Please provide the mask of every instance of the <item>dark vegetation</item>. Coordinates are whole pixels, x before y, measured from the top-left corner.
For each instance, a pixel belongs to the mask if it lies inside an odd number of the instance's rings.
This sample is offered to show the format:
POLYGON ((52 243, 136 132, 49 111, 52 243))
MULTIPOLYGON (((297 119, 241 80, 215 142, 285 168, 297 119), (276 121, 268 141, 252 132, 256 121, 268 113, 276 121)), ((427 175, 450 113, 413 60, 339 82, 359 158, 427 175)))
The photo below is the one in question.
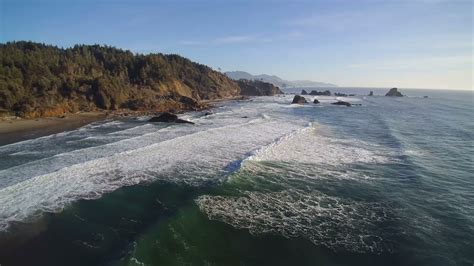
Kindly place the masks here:
POLYGON ((239 95, 240 89, 236 83, 224 75, 204 65, 193 62, 178 55, 150 54, 146 55, 138 54, 108 46, 92 45, 79 45, 65 49, 43 44, 22 41, 0 44, 0 111, 27 117, 54 116, 69 112, 100 110, 130 109, 135 110, 155 110, 160 111, 178 109, 195 109, 201 100, 228 97, 239 95))

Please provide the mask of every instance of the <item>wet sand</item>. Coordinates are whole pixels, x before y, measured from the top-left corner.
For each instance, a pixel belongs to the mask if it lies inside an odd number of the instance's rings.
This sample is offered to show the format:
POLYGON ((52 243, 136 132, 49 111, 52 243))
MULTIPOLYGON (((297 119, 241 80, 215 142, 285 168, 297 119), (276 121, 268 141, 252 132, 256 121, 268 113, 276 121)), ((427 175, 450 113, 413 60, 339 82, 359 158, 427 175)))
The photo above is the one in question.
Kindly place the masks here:
POLYGON ((105 113, 101 112, 84 112, 86 113, 70 114, 64 118, 48 117, 50 118, 23 119, 0 120, 0 145, 4 145, 20 141, 39 137, 71 130, 75 129, 93 122, 105 119, 106 117, 105 113))

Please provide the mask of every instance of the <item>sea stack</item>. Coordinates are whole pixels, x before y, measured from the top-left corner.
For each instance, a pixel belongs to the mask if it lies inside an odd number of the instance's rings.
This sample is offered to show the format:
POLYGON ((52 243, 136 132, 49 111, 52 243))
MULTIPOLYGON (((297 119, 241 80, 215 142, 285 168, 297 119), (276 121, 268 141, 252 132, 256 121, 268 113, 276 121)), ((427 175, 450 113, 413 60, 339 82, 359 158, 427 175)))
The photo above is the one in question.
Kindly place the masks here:
POLYGON ((307 91, 303 89, 301 93, 301 95, 306 95, 309 93, 307 91))
POLYGON ((396 97, 403 97, 403 95, 399 92, 397 88, 393 88, 388 91, 390 92, 387 92, 385 96, 396 97))
POLYGON ((306 99, 303 97, 299 95, 295 95, 293 100, 292 103, 293 104, 302 104, 307 103, 306 99))
POLYGON ((327 96, 331 96, 331 92, 329 90, 323 91, 312 90, 309 94, 310 95, 314 95, 327 96))
POLYGON ((369 91, 371 92, 367 95, 369 96, 373 96, 373 91, 369 91))

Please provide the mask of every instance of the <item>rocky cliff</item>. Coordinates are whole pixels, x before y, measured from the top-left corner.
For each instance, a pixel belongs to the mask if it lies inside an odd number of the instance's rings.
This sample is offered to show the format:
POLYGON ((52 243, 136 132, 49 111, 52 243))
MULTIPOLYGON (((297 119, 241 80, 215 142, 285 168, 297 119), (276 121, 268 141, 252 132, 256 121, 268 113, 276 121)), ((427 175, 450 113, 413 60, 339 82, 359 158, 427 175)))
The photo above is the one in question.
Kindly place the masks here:
POLYGON ((153 54, 143 55, 107 46, 93 45, 79 45, 65 49, 49 45, 30 42, 12 42, 0 45, 0 110, 26 117, 54 116, 65 113, 79 111, 128 109, 137 110, 154 110, 161 111, 199 108, 199 100, 214 99, 240 95, 240 87, 228 77, 204 65, 193 62, 178 55, 153 54))
POLYGON ((237 81, 237 83, 239 86, 241 91, 241 95, 252 96, 270 96, 278 94, 283 94, 283 92, 277 87, 270 83, 260 81, 256 80, 250 80, 242 79, 237 81))

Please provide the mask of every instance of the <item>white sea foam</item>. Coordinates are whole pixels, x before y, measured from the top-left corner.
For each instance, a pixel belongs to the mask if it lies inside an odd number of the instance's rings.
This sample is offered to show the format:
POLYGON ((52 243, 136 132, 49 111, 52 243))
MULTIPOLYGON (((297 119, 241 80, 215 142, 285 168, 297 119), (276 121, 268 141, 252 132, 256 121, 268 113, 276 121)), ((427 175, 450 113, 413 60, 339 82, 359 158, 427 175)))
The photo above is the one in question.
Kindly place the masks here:
MULTIPOLYGON (((56 171, 62 168, 73 165, 100 158, 109 156, 130 150, 136 149, 157 143, 166 140, 193 133, 199 130, 195 129, 170 127, 152 130, 151 132, 142 132, 143 135, 132 135, 129 138, 126 133, 124 138, 120 138, 116 141, 102 145, 78 149, 61 153, 48 157, 40 159, 6 169, 0 170, 0 188, 14 184, 36 176, 56 171)), ((112 139, 109 135, 97 134, 95 134, 75 141, 77 142, 108 138, 112 139)), ((31 149, 26 143, 24 147, 20 146, 19 149, 31 149)), ((38 150, 35 152, 48 152, 43 150, 38 150)), ((154 125, 143 125, 147 128, 154 125)), ((131 128, 135 130, 141 126, 131 128)))
MULTIPOLYGON (((187 128, 177 126, 174 138, 168 139, 143 147, 111 154, 105 157, 97 158, 92 152, 90 160, 75 163, 68 165, 60 160, 55 161, 62 166, 58 169, 57 164, 51 167, 57 171, 35 175, 34 171, 42 168, 39 164, 22 173, 34 177, 4 188, 0 189, 0 228, 5 229, 12 221, 21 221, 44 212, 55 212, 60 210, 67 204, 78 199, 93 199, 99 197, 104 193, 112 191, 120 187, 160 178, 173 182, 181 182, 194 185, 198 185, 226 175, 226 166, 233 161, 243 159, 247 152, 270 143, 275 139, 301 127, 296 124, 255 119, 245 123, 228 125, 209 129, 205 128, 189 134, 179 135, 180 128, 187 128)), ((87 156, 87 152, 79 151, 81 156, 87 156)), ((8 178, 4 170, 2 174, 3 179, 8 178)), ((65 158, 67 163, 66 155, 60 155, 56 157, 65 158)))
POLYGON ((384 239, 384 232, 378 230, 378 224, 392 218, 388 213, 390 209, 383 203, 362 202, 328 195, 318 191, 313 186, 310 190, 305 184, 313 184, 322 180, 353 181, 359 182, 373 179, 369 176, 352 171, 350 166, 354 164, 375 164, 387 162, 387 157, 376 152, 379 146, 351 139, 336 139, 328 128, 320 125, 310 125, 292 132, 253 152, 243 162, 238 171, 232 174, 228 182, 237 189, 241 187, 256 191, 241 191, 242 196, 220 196, 204 195, 195 200, 199 207, 210 219, 222 221, 238 228, 246 228, 253 234, 272 233, 289 237, 301 237, 306 238, 315 244, 336 250, 341 249, 353 252, 378 252, 392 251, 393 247, 384 239), (292 183, 296 181, 301 187, 296 188, 292 183), (274 192, 270 188, 279 190, 274 192))
POLYGON ((148 132, 156 131, 156 127, 154 125, 150 124, 143 124, 145 125, 140 125, 122 130, 112 132, 106 135, 137 135, 145 133, 150 133, 148 132))
POLYGON ((19 156, 30 155, 34 155, 41 154, 41 152, 39 151, 17 151, 19 152, 15 152, 8 155, 13 156, 19 156))
MULTIPOLYGON (((0 170, 0 188, 12 185, 30 178, 56 171, 69 166, 109 156, 127 151, 138 149, 164 141, 214 128, 218 128, 223 125, 231 125, 239 122, 241 126, 259 122, 259 119, 247 120, 231 118, 226 118, 219 122, 210 123, 204 124, 200 127, 196 126, 191 127, 185 126, 176 126, 176 125, 149 131, 145 131, 142 135, 133 136, 102 145, 84 148, 61 153, 48 157, 40 159, 6 169, 0 170)), ((99 134, 87 137, 87 140, 102 138, 107 138, 107 135, 99 134)), ((23 150, 24 148, 20 146, 19 148, 23 150)), ((27 145, 26 149, 30 149, 27 145)))
POLYGON ((326 164, 335 165, 357 163, 383 163, 387 161, 387 157, 381 155, 363 148, 363 146, 375 146, 370 144, 355 140, 348 139, 342 140, 321 135, 318 131, 328 130, 321 126, 314 126, 311 124, 303 129, 296 131, 291 134, 284 136, 275 142, 256 151, 247 160, 264 161, 269 161, 292 162, 314 164, 326 164), (354 145, 358 142, 359 145, 354 145))
POLYGON ((112 121, 104 123, 102 122, 94 123, 84 126, 84 128, 100 128, 114 126, 123 124, 124 122, 117 120, 112 120, 112 121))
POLYGON ((281 235, 288 238, 297 237, 306 238, 315 244, 336 250, 344 250, 363 253, 368 252, 377 253, 387 251, 393 251, 393 247, 384 240, 384 234, 377 225, 392 217, 387 208, 381 203, 356 202, 351 200, 330 196, 316 191, 308 192, 290 189, 284 191, 264 193, 260 192, 243 192, 242 196, 234 196, 230 197, 205 195, 198 198, 196 202, 200 208, 210 219, 222 221, 237 228, 246 228, 253 234, 272 233, 281 235))

